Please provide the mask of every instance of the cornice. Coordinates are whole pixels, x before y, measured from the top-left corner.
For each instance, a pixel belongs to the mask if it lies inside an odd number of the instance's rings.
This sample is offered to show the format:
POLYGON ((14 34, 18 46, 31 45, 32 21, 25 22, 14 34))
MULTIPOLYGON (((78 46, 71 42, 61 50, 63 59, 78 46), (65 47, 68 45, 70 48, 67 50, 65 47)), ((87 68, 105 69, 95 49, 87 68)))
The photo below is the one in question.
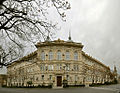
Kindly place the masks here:
POLYGON ((38 48, 39 47, 52 46, 71 46, 76 47, 83 48, 83 45, 80 43, 73 42, 69 42, 62 40, 58 39, 58 40, 51 41, 47 42, 49 41, 45 42, 38 42, 35 46, 38 48))

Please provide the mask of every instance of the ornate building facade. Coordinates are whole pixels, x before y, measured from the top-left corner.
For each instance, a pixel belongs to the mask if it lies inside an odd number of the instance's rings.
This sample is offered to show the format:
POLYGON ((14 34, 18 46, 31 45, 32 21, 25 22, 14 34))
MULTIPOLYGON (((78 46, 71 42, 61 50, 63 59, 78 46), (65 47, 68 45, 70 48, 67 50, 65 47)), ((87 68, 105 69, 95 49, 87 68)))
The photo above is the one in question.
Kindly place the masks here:
POLYGON ((42 85, 47 86, 51 84, 54 86, 52 87, 62 87, 63 85, 63 81, 66 80, 68 85, 89 85, 95 83, 101 83, 110 82, 112 81, 110 77, 111 72, 109 67, 105 65, 99 61, 86 54, 82 51, 83 45, 80 43, 73 42, 70 36, 68 41, 60 40, 60 39, 52 41, 49 40, 49 36, 45 42, 40 42, 36 44, 37 50, 34 52, 12 63, 7 67, 8 72, 7 73, 8 75, 7 86, 27 86, 29 81, 31 81, 34 86, 42 85))
POLYGON ((5 74, 0 74, 0 87, 5 86, 6 86, 7 82, 7 75, 5 74))

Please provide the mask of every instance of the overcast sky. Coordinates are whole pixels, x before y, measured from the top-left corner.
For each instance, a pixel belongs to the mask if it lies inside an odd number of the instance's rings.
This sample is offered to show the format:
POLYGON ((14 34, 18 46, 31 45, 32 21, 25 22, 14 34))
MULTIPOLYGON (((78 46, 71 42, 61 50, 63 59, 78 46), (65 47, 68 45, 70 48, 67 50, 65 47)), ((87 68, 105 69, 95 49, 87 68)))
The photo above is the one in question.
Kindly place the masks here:
POLYGON ((119 52, 120 44, 120 0, 69 0, 71 4, 71 9, 68 13, 67 11, 67 22, 63 23, 61 21, 61 30, 57 33, 57 37, 59 37, 62 39, 67 40, 68 35, 69 31, 70 30, 72 34, 72 39, 77 42, 81 42, 84 46, 83 50, 88 54, 99 60, 103 63, 111 67, 111 70, 115 64, 116 65, 120 73, 120 50, 119 52))
MULTIPOLYGON (((119 52, 120 44, 120 21, 120 0, 69 0, 69 1, 71 5, 71 9, 66 13, 67 17, 67 21, 65 22, 59 21, 59 27, 61 27, 61 30, 57 31, 56 39, 59 38, 65 40, 67 40, 69 31, 71 31, 72 40, 76 42, 81 42, 84 46, 83 50, 88 54, 99 60, 106 65, 111 67, 112 70, 114 65, 116 65, 120 73, 120 50, 119 52)), ((52 14, 55 12, 51 12, 54 19, 54 20, 58 19, 55 17, 57 16, 52 14)))

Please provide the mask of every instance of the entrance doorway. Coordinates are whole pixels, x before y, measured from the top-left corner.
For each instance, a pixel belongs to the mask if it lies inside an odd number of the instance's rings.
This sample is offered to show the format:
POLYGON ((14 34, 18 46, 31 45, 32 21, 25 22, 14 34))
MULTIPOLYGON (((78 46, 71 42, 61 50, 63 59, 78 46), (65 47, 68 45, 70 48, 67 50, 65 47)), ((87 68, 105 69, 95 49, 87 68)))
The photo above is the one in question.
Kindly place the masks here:
POLYGON ((57 76, 57 86, 62 86, 62 76, 57 76))

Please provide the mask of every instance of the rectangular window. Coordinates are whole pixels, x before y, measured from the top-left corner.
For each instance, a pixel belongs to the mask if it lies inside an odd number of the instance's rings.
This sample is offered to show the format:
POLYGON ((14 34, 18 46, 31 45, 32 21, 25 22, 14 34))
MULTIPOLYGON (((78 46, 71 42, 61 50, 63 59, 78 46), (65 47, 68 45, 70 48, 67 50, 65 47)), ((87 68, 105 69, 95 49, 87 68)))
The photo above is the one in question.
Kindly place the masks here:
POLYGON ((62 64, 60 64, 60 70, 62 70, 62 64))
POLYGON ((57 64, 57 70, 62 70, 62 64, 57 64))
POLYGON ((70 60, 70 54, 68 50, 66 53, 66 60, 70 60))
POLYGON ((74 65, 74 71, 79 71, 79 65, 75 64, 77 65, 74 65))
POLYGON ((41 53, 41 60, 45 60, 45 52, 43 50, 41 53))
POLYGON ((51 66, 51 70, 54 70, 54 68, 52 64, 51 66))
POLYGON ((49 80, 52 80, 52 75, 49 75, 49 80))
POLYGON ((44 80, 44 75, 43 76, 42 74, 41 79, 44 80))
POLYGON ((67 75, 66 78, 69 82, 69 75, 67 75))
POLYGON ((59 70, 59 64, 57 64, 57 69, 55 70, 59 70))
POLYGON ((57 60, 61 60, 61 55, 62 57, 61 52, 62 51, 58 51, 57 54, 57 60))
POLYGON ((53 56, 51 54, 49 57, 49 60, 52 60, 53 58, 53 56))
POLYGON ((43 71, 47 70, 46 69, 45 65, 43 63, 43 71))
POLYGON ((48 70, 50 70, 50 65, 48 65, 48 70))
POLYGON ((70 70, 70 64, 66 64, 65 70, 68 71, 70 70))
POLYGON ((50 71, 54 69, 53 66, 54 65, 48 65, 48 70, 50 71))
POLYGON ((74 71, 76 71, 76 65, 74 65, 74 71))
POLYGON ((74 52, 74 60, 78 60, 78 52, 74 52))
POLYGON ((75 76, 75 80, 76 82, 78 78, 76 74, 75 76))
POLYGON ((51 50, 49 53, 49 60, 53 60, 53 52, 51 50))
POLYGON ((79 65, 77 65, 77 71, 79 71, 79 65))
POLYGON ((45 71, 45 66, 46 65, 42 64, 41 63, 40 68, 41 71, 45 71))
POLYGON ((42 65, 40 65, 40 69, 42 72, 42 65))

